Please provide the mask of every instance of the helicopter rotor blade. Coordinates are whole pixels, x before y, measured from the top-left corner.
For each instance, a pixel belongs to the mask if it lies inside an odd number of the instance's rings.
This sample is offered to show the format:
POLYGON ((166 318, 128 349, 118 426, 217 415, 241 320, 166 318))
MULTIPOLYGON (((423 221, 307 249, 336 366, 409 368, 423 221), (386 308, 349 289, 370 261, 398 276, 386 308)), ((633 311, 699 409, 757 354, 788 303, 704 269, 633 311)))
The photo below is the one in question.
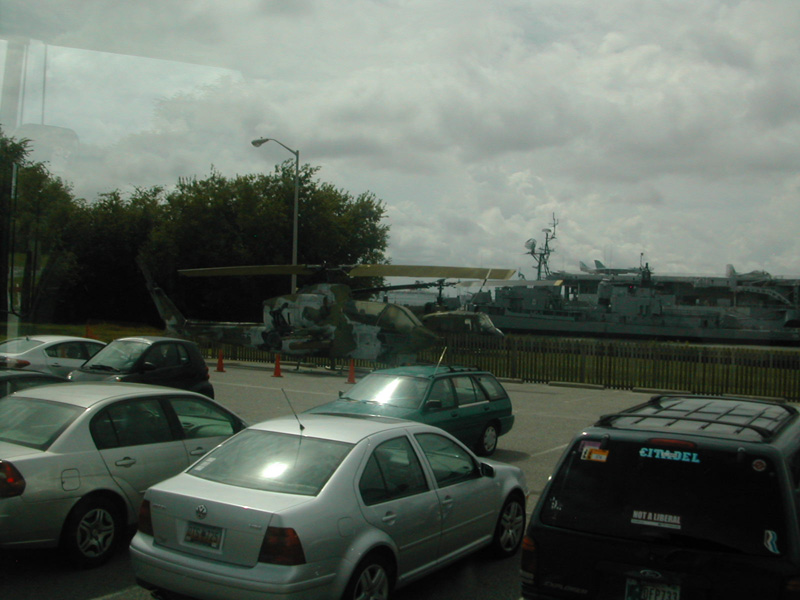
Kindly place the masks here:
POLYGON ((389 265, 357 265, 347 274, 351 277, 391 277, 395 276, 408 277, 464 278, 479 279, 487 278, 508 280, 515 273, 515 269, 471 267, 430 266, 424 265, 389 265))

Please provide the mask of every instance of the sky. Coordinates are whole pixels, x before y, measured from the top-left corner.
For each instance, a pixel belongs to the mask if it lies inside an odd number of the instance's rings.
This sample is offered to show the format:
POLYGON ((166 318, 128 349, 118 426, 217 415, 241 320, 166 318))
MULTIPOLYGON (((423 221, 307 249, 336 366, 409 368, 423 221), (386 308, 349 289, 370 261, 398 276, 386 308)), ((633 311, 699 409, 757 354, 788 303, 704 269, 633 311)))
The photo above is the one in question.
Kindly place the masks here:
POLYGON ((46 160, 52 172, 70 182, 76 194, 90 201, 111 190, 174 185, 179 178, 269 172, 292 155, 275 142, 254 148, 249 141, 268 136, 299 152, 301 163, 319 167, 317 178, 355 195, 369 191, 385 204, 390 234, 387 256, 393 263, 513 268, 529 279, 535 277, 534 261, 526 252, 526 240, 545 241, 543 230, 557 223, 550 268, 578 272, 580 261, 622 268, 648 262, 654 273, 724 275, 727 263, 739 271, 764 270, 775 276, 800 277, 800 3, 796 0, 311 0, 193 0, 118 2, 103 0, 0 0, 0 65, 3 87, 0 123, 5 133, 33 140, 34 160, 46 160), (15 73, 11 59, 24 47, 24 65, 15 73))

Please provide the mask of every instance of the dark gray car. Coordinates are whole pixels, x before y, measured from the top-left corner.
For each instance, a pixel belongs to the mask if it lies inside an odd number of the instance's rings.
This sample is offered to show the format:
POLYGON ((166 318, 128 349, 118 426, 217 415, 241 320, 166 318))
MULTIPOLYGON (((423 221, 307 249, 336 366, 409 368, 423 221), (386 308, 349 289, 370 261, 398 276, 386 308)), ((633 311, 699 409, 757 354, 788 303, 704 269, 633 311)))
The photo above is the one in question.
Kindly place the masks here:
POLYGON ((70 373, 68 378, 73 381, 120 381, 158 385, 194 391, 213 398, 214 391, 209 379, 209 370, 197 345, 191 341, 175 338, 151 336, 121 338, 113 341, 78 369, 70 373))

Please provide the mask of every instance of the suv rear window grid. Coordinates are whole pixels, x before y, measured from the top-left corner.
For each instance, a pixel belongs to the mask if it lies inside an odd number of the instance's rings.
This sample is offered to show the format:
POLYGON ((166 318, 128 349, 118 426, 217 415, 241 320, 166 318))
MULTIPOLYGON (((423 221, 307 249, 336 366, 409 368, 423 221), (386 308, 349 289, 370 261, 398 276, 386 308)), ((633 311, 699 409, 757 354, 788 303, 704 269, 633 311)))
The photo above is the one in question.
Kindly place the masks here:
POLYGON ((764 441, 771 440, 785 425, 797 415, 797 410, 789 406, 755 399, 660 396, 654 396, 649 402, 634 407, 624 412, 602 416, 596 425, 605 426, 668 429, 672 431, 697 432, 727 436, 746 436, 751 431, 764 441))

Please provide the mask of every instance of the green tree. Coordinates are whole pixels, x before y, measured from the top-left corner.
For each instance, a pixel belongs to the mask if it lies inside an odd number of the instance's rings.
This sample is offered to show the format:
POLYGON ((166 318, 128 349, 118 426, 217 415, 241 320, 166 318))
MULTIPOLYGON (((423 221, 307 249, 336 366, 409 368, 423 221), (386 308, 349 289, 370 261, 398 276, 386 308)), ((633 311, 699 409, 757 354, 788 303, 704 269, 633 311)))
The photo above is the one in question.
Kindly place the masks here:
MULTIPOLYGON (((294 199, 294 164, 291 160, 277 166, 271 174, 243 175, 227 178, 214 171, 205 179, 181 180, 175 190, 164 195, 164 212, 143 251, 143 257, 159 283, 184 311, 192 317, 219 320, 258 321, 262 319, 262 303, 264 299, 289 292, 289 276, 237 277, 191 279, 178 277, 177 271, 184 268, 268 264, 291 264, 294 199)), ((386 209, 372 193, 364 193, 357 197, 313 178, 319 169, 304 164, 299 174, 298 263, 303 264, 354 264, 366 262, 384 262, 389 227, 381 223, 386 209)), ((310 283, 309 279, 299 278, 299 285, 310 283)))

